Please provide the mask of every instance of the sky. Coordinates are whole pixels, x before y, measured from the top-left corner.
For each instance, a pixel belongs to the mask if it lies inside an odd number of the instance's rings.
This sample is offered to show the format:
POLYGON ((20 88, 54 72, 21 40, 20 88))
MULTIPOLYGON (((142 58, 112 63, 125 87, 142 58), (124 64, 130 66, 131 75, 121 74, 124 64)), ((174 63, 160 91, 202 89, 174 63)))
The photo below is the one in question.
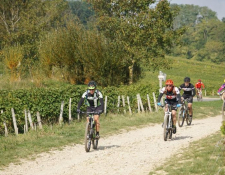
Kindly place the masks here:
POLYGON ((218 19, 220 19, 221 20, 224 16, 225 18, 225 0, 169 0, 172 5, 172 3, 181 4, 191 4, 201 6, 206 6, 210 9, 216 12, 217 14, 218 19))

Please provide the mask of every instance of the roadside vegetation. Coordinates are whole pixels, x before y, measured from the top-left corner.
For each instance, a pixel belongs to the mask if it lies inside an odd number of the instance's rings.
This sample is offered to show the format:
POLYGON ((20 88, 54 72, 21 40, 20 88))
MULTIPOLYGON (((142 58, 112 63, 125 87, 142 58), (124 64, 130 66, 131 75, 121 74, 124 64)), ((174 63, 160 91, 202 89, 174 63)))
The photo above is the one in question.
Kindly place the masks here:
POLYGON ((190 146, 184 150, 178 150, 178 153, 175 155, 166 160, 164 164, 157 168, 153 171, 148 174, 150 175, 158 175, 165 174, 174 175, 187 174, 192 175, 201 174, 210 175, 214 174, 221 175, 225 174, 225 150, 224 141, 225 143, 224 137, 221 136, 220 132, 218 132, 205 138, 194 142, 189 144, 191 145, 190 146))
MULTIPOLYGON (((64 146, 79 144, 83 143, 84 131, 86 119, 84 118, 79 122, 75 120, 70 124, 65 123, 61 126, 56 124, 50 125, 45 124, 42 130, 37 129, 37 131, 30 131, 25 134, 20 134, 17 136, 11 133, 8 137, 0 136, 0 166, 2 168, 12 162, 19 163, 21 158, 26 158, 31 159, 35 157, 39 153, 49 151, 56 149, 63 149, 64 146)), ((106 137, 113 134, 116 134, 136 128, 148 126, 152 124, 159 123, 163 123, 163 113, 162 109, 158 112, 139 114, 128 115, 118 114, 109 114, 106 116, 102 115, 100 121, 101 119, 101 137, 106 137)), ((194 120, 218 115, 221 113, 221 101, 214 101, 210 102, 194 102, 194 120)))

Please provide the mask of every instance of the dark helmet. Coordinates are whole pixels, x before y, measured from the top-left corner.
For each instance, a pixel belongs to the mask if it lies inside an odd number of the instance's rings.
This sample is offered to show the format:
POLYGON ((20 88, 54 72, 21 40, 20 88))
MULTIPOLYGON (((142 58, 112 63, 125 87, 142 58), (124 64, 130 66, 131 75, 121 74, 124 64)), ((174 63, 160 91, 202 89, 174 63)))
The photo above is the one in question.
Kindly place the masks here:
POLYGON ((184 80, 184 82, 190 82, 190 78, 189 77, 185 77, 184 80))
POLYGON ((96 87, 97 86, 95 81, 90 81, 88 84, 88 89, 95 89, 96 87))

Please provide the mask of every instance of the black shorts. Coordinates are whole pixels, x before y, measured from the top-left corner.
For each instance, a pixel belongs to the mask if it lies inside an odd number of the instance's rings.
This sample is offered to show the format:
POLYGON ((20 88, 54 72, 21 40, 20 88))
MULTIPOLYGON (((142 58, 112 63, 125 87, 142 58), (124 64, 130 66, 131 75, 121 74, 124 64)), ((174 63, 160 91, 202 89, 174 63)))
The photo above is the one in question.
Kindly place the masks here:
MULTIPOLYGON (((99 107, 87 107, 87 112, 94 112, 98 113, 99 111, 100 109, 101 111, 101 106, 97 106, 99 107)), ((87 114, 87 118, 89 115, 90 114, 87 114)), ((100 115, 100 114, 99 113, 99 115, 100 115)))
POLYGON ((193 103, 193 96, 188 96, 183 94, 182 96, 185 100, 186 98, 188 103, 193 103))
POLYGON ((177 111, 177 107, 178 101, 165 99, 165 104, 168 104, 172 106, 171 110, 173 110, 177 111))

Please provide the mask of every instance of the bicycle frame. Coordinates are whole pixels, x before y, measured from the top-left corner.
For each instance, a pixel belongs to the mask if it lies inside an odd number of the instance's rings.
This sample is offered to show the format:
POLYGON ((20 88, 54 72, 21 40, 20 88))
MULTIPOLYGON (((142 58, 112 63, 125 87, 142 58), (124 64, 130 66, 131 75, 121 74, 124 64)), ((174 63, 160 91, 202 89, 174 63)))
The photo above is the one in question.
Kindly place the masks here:
POLYGON ((166 117, 167 119, 167 116, 169 120, 166 127, 168 129, 166 130, 171 129, 172 129, 171 122, 172 124, 172 118, 171 105, 168 105, 167 111, 165 112, 164 119, 164 121, 166 117))

